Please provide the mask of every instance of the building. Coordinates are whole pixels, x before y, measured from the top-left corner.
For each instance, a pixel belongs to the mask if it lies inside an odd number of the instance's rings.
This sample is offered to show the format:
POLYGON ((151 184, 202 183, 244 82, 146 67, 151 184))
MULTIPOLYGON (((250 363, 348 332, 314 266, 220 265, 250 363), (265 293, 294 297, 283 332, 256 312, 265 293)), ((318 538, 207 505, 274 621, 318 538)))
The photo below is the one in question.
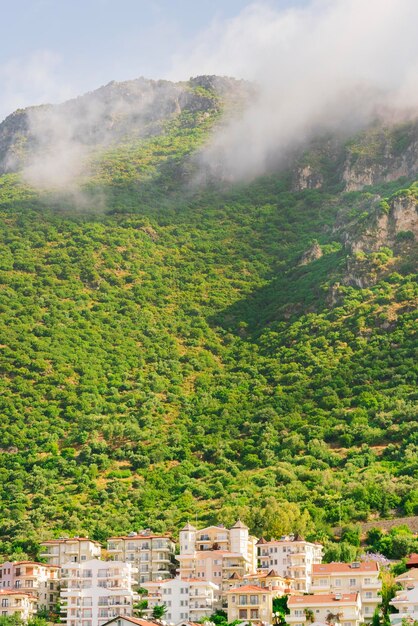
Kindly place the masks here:
POLYGON ((229 589, 228 580, 235 571, 240 577, 256 572, 256 538, 249 535, 248 527, 244 525, 241 521, 237 521, 233 527, 228 529, 222 526, 211 526, 198 531, 192 525, 188 524, 180 531, 180 552, 178 559, 180 566, 179 571, 181 579, 192 578, 206 580, 218 585, 222 593, 229 589))
POLYGON ((41 542, 42 550, 40 556, 46 559, 49 564, 57 566, 61 566, 66 563, 71 562, 81 562, 101 557, 101 546, 99 542, 93 541, 86 537, 81 537, 67 538, 63 537, 58 539, 41 542))
POLYGON ((405 565, 406 565, 407 569, 409 569, 418 568, 418 554, 416 553, 412 553, 408 558, 405 565))
POLYGON ((122 616, 131 616, 133 607, 133 567, 125 562, 113 561, 90 560, 80 563, 67 563, 62 567, 61 578, 61 590, 62 622, 70 626, 101 626, 111 618, 122 616))
POLYGON ((413 587, 406 590, 398 591, 395 597, 389 603, 396 608, 398 612, 390 615, 391 624, 400 625, 405 618, 413 623, 418 620, 418 584, 413 587))
POLYGON ((311 613, 312 621, 324 624, 341 624, 341 626, 359 626, 362 620, 361 605, 361 598, 359 593, 355 592, 351 593, 344 593, 290 596, 288 602, 288 607, 291 613, 286 616, 286 622, 291 626, 306 626, 307 621, 307 612, 311 613))
POLYGON ((396 582, 401 585, 402 588, 406 590, 418 586, 418 568, 413 568, 395 578, 396 582))
POLYGON ((148 592, 148 596, 144 597, 148 602, 148 616, 152 615, 153 608, 157 605, 166 605, 167 611, 164 620, 171 623, 176 623, 182 620, 198 621, 204 617, 209 617, 218 607, 219 590, 218 586, 209 581, 197 579, 189 579, 183 580, 179 578, 169 580, 151 581, 143 585, 148 592))
POLYGON ((273 606, 273 599, 278 595, 274 590, 264 587, 260 587, 256 585, 246 585, 230 589, 227 593, 227 605, 228 622, 239 620, 249 622, 260 622, 271 623, 273 606))
POLYGON ((10 617, 17 616, 24 622, 26 622, 35 616, 37 609, 37 597, 29 593, 19 590, 0 589, 0 615, 3 617, 10 617))
POLYGON ((123 616, 121 617, 117 617, 113 618, 104 624, 103 626, 130 626, 134 625, 141 626, 156 626, 161 626, 161 624, 157 622, 141 618, 138 618, 130 616, 123 616))
POLYGON ((16 562, 6 562, 0 565, 0 589, 5 590, 18 590, 23 593, 36 598, 37 609, 44 609, 51 612, 55 612, 59 597, 59 590, 60 568, 49 564, 26 561, 18 561, 16 562))
POLYGON ((285 578, 293 579, 293 588, 295 591, 310 592, 313 565, 321 563, 322 561, 323 548, 321 544, 309 542, 297 535, 282 536, 279 540, 266 541, 262 537, 257 543, 258 568, 268 571, 273 569, 285 578))
POLYGON ((235 572, 228 581, 228 590, 231 589, 249 585, 254 585, 263 588, 270 588, 276 592, 276 597, 291 593, 291 580, 283 578, 283 577, 273 570, 269 572, 260 571, 255 574, 249 574, 242 577, 235 572))
POLYGON ((125 536, 109 537, 107 544, 108 555, 113 559, 130 563, 138 572, 137 579, 139 584, 160 579, 167 579, 172 577, 175 572, 175 544, 171 536, 154 534, 149 530, 143 530, 137 533, 132 532, 125 536))
POLYGON ((362 611, 362 618, 364 621, 371 620, 374 612, 382 599, 379 594, 382 588, 382 583, 379 577, 379 564, 373 561, 366 562, 340 563, 336 562, 334 563, 313 565, 311 593, 344 593, 359 592, 361 597, 362 611))

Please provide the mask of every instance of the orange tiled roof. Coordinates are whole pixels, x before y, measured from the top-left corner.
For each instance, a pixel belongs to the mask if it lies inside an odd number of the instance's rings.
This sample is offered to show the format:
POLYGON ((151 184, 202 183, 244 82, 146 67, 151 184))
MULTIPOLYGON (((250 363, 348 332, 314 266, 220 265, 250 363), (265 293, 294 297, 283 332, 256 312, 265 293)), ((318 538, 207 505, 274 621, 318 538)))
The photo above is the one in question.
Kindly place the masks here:
POLYGON ((307 606, 319 604, 329 604, 334 602, 338 603, 347 602, 357 602, 358 593, 353 593, 331 594, 311 594, 299 596, 290 596, 288 602, 288 606, 296 606, 303 605, 307 606))
POLYGON ((325 564, 314 564, 312 567, 312 574, 315 575, 326 573, 331 573, 336 572, 340 573, 371 572, 375 572, 379 571, 379 567, 376 561, 368 561, 366 562, 359 562, 357 567, 352 567, 352 564, 346 563, 336 562, 325 564))
POLYGON ((1 589, 0 591, 0 595, 23 595, 31 598, 38 599, 32 594, 21 590, 17 590, 13 589, 14 590, 1 589))
POLYGON ((44 567, 57 569, 61 569, 60 566, 45 563, 30 561, 14 561, 10 562, 6 561, 0 564, 0 568, 1 567, 6 563, 12 563, 10 564, 14 566, 27 565, 35 565, 44 567))

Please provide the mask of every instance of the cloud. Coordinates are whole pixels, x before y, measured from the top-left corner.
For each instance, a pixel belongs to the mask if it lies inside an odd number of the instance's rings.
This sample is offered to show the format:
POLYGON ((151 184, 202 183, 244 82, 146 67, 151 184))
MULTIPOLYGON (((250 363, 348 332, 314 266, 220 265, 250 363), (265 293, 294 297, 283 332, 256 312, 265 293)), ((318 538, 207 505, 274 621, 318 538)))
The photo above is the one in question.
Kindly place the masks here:
POLYGON ((18 108, 55 101, 61 101, 69 98, 74 94, 74 90, 68 85, 61 82, 59 73, 61 58, 51 50, 37 50, 28 55, 11 58, 0 64, 0 83, 2 87, 2 95, 0 105, 0 120, 18 108))
POLYGON ((221 127, 203 155, 203 163, 217 173, 229 179, 251 178, 264 172, 271 162, 283 157, 288 149, 306 140, 320 130, 345 129, 349 132, 364 125, 375 116, 394 107, 418 111, 418 40, 415 33, 418 20, 418 3, 414 0, 313 0, 302 7, 278 9, 267 3, 254 3, 234 18, 224 22, 213 22, 189 47, 186 54, 174 57, 171 75, 177 77, 204 73, 229 75, 254 81, 258 84, 258 96, 240 117, 221 127))

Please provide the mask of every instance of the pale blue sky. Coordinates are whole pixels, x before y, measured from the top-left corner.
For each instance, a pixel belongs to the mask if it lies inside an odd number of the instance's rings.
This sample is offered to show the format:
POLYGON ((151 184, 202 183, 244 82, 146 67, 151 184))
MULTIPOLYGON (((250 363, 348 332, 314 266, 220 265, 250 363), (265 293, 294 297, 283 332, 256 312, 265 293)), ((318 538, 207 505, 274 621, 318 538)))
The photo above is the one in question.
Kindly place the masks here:
MULTIPOLYGON (((215 24, 219 25, 233 18, 250 5, 258 3, 250 0, 13 0, 0 0, 2 12, 2 34, 0 50, 0 119, 16 108, 45 101, 58 101, 95 88, 112 80, 125 80, 143 75, 152 78, 167 77, 172 71, 174 58, 186 53, 191 41, 199 42, 199 35, 215 24)), ((266 5, 279 10, 304 4, 306 0, 259 0, 258 4, 266 5)))

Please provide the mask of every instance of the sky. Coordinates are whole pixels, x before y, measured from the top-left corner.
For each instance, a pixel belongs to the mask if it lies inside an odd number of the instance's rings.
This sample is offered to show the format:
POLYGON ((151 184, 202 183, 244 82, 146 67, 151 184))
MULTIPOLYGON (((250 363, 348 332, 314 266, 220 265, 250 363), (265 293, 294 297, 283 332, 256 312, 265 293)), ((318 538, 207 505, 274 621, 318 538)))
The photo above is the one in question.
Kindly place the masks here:
POLYGON ((17 108, 48 102, 58 102, 94 89, 113 80, 126 80, 142 76, 153 78, 188 79, 187 71, 195 69, 190 59, 201 38, 205 38, 208 32, 212 32, 211 47, 216 48, 216 38, 229 22, 253 6, 261 6, 281 11, 304 5, 306 0, 128 0, 5 0, 0 0, 3 27, 0 50, 0 120, 17 108))

